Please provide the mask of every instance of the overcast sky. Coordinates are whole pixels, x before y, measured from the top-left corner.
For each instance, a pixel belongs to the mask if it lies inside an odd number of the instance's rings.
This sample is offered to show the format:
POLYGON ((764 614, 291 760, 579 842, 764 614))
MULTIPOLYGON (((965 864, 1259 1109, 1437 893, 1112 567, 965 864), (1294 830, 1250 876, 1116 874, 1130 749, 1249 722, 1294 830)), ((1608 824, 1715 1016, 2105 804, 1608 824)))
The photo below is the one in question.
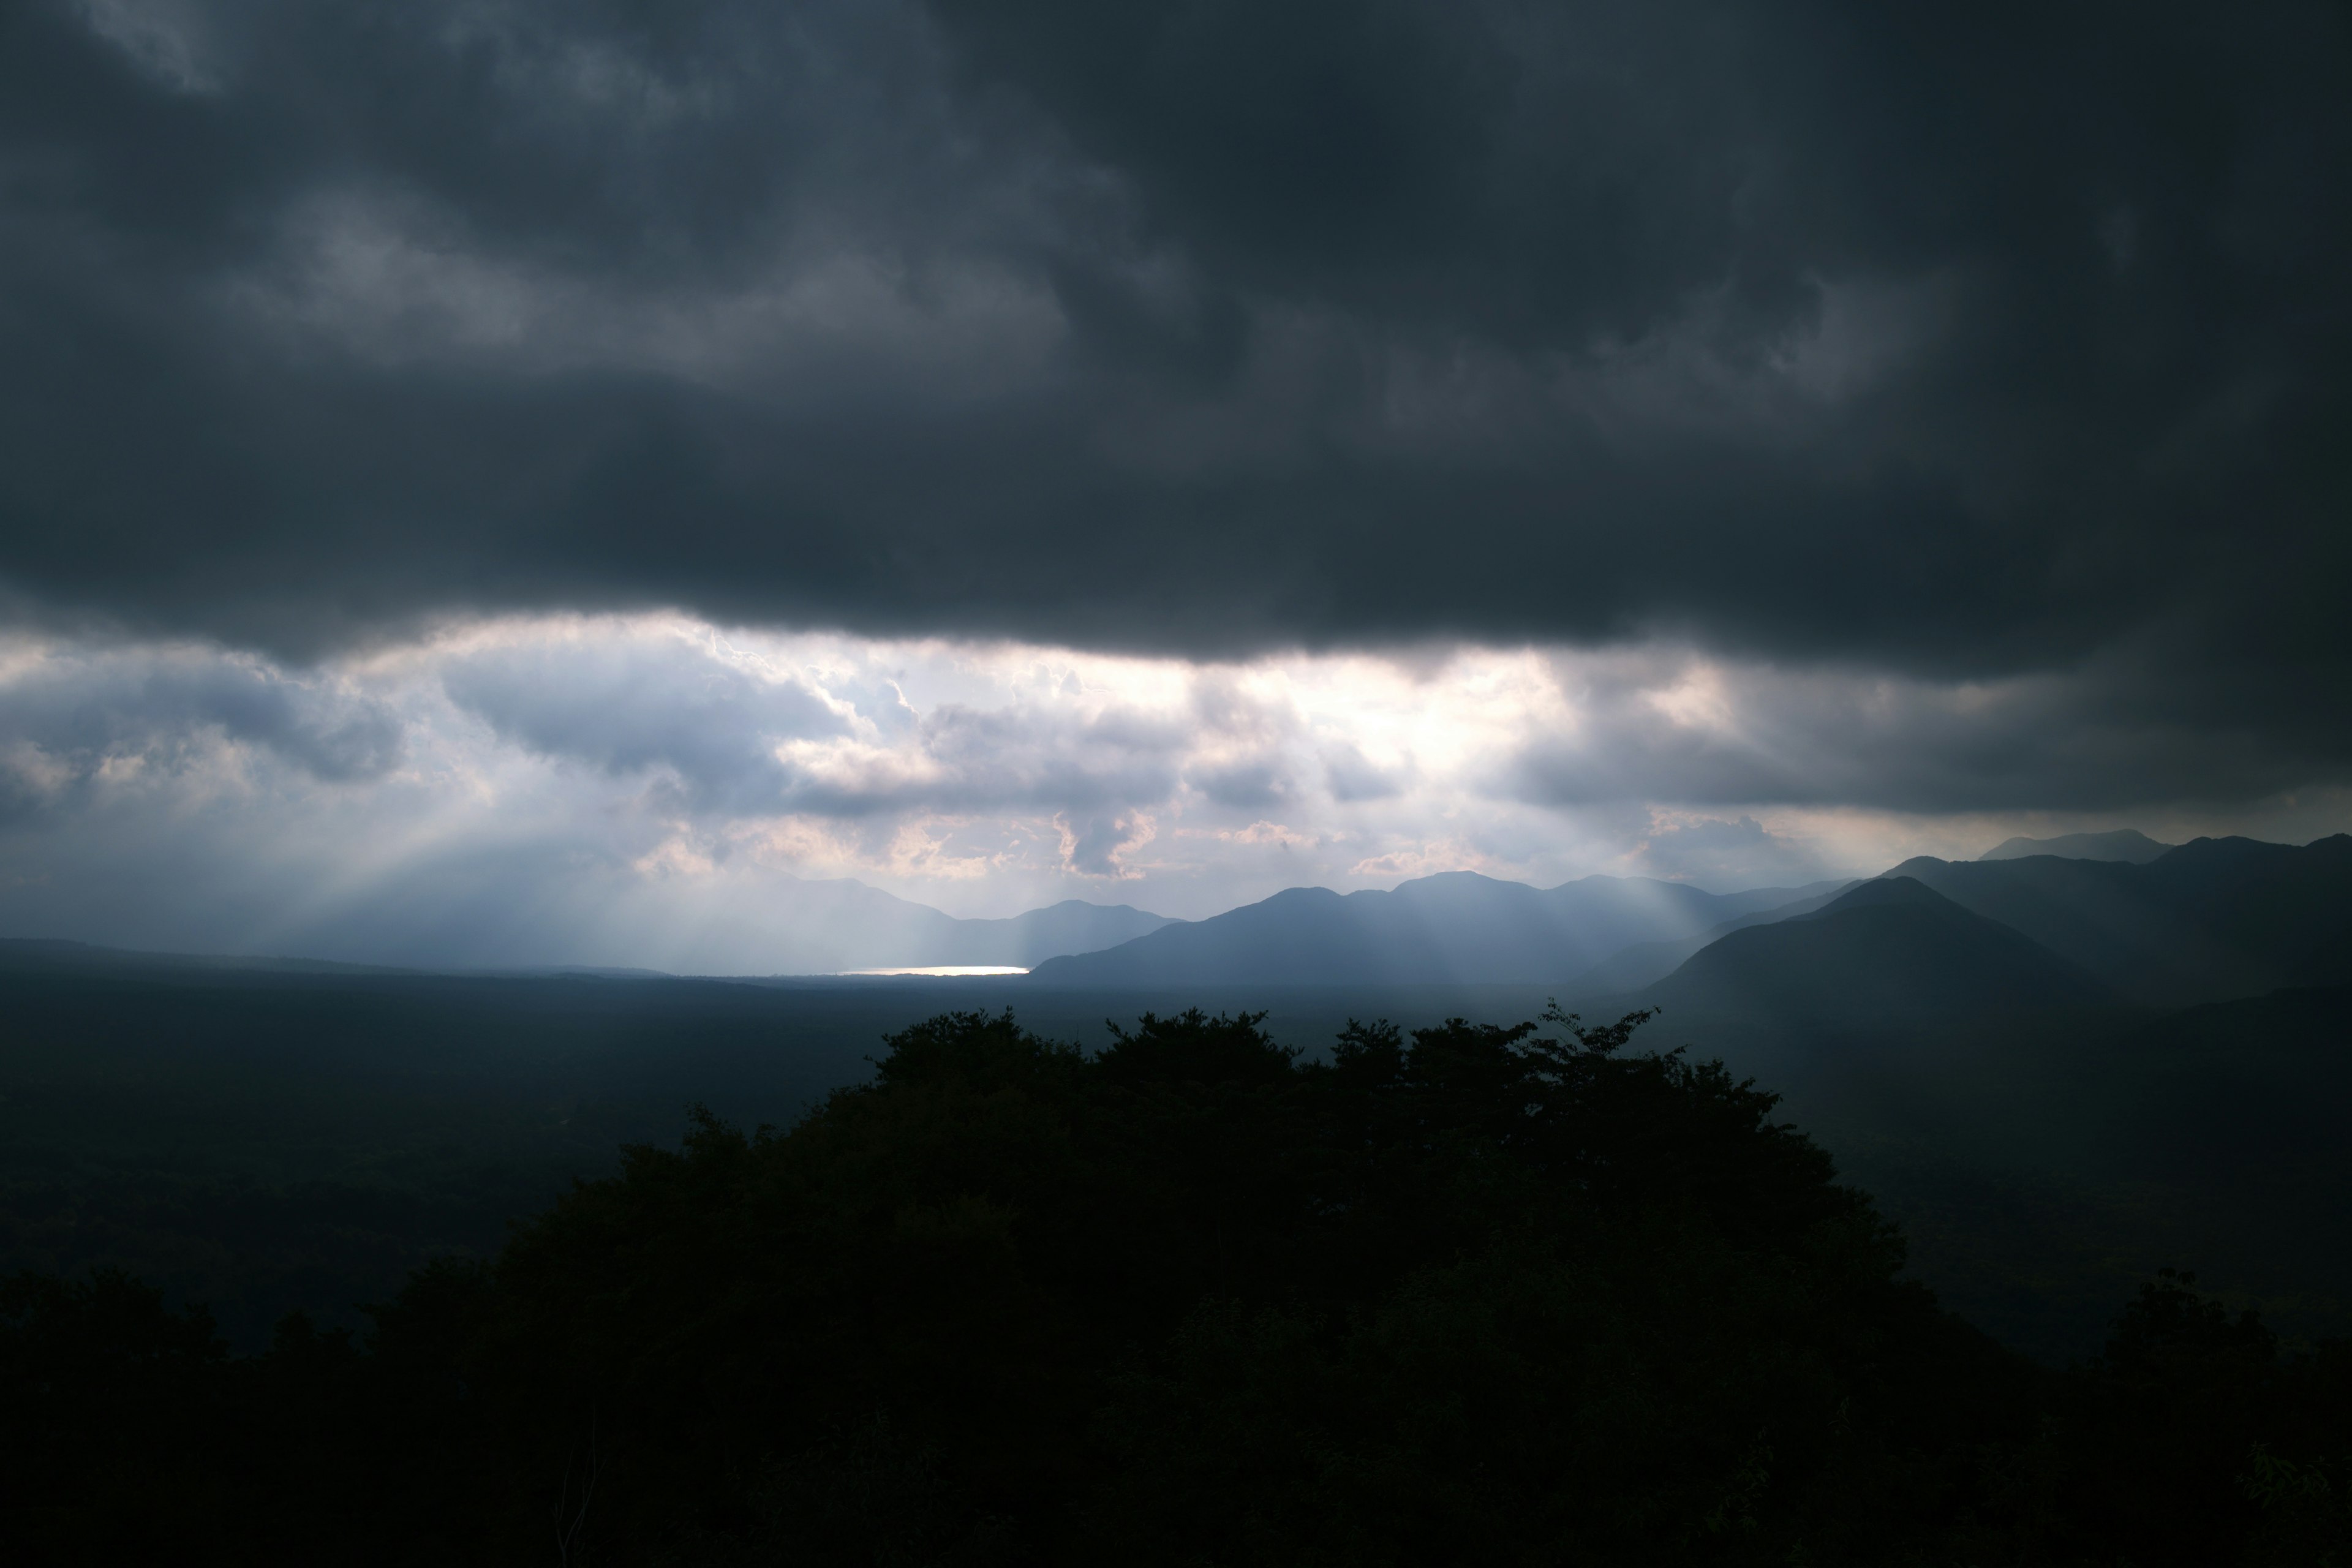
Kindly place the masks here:
POLYGON ((1097 3, 23 0, 0 9, 0 931, 217 950, 759 968, 761 919, 802 878, 852 876, 964 915, 1080 897, 1197 916, 1302 881, 1363 888, 1455 866, 1548 883, 1595 870, 1744 887, 1876 869, 1911 851, 1972 855, 2011 833, 2115 826, 2303 839, 2352 826, 2352 17, 2340 4, 2138 6, 1097 3))

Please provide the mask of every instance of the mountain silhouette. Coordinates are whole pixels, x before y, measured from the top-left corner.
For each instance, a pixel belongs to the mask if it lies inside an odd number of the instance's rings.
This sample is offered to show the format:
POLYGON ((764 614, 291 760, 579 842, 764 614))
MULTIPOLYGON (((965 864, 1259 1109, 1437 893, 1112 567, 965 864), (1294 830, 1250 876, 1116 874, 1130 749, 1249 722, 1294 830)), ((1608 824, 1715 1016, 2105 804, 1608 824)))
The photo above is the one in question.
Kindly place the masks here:
POLYGON ((2138 1001, 2174 1006, 2259 994, 2295 981, 2326 942, 2342 940, 2352 904, 2352 836, 2337 835, 2300 847, 2241 838, 2200 838, 2142 865, 2039 856, 2000 861, 1948 862, 1924 857, 1903 862, 1888 874, 1914 879, 1974 912, 2012 927, 2138 1001))
POLYGON ((1693 937, 1743 915, 1775 907, 1820 889, 1770 889, 1727 895, 1653 879, 1591 877, 1546 890, 1465 871, 1441 874, 1403 883, 1392 890, 1342 894, 1322 888, 1298 888, 1201 921, 1171 925, 1116 947, 1039 964, 1032 979, 1067 986, 1159 988, 1185 985, 1512 984, 1559 985, 1629 944, 1693 937))
POLYGON ((2039 856, 2142 864, 2154 860, 2176 847, 2158 842, 2132 828, 2098 832, 2071 834, 2045 839, 2014 837, 1978 858, 1981 861, 1996 861, 2039 856))
POLYGON ((1640 992, 1642 1004, 1712 1014, 1739 1014, 1757 1024, 1789 1025, 1828 1020, 1936 1021, 2016 1009, 2094 1005, 2114 1000, 2111 990, 2093 975, 2011 928, 1969 911, 1911 877, 1891 876, 1855 886, 1813 912, 1733 931, 1704 948, 1665 979, 1640 992))

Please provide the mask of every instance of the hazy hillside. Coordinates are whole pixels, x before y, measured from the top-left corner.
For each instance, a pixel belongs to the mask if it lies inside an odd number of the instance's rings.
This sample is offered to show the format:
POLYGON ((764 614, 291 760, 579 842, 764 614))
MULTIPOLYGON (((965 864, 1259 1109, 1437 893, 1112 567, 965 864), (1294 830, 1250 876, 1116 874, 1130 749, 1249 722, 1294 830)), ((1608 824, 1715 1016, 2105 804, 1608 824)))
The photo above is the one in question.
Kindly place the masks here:
POLYGON ((2065 835, 2045 839, 2014 837, 1978 858, 1981 861, 1995 861, 2041 856, 2140 864, 2151 861, 2177 847, 2158 842, 2133 829, 2065 835))
MULTIPOLYGON (((890 967, 968 966, 1032 966, 1045 959, 1113 946, 1173 923, 1168 918, 1124 905, 1104 906, 1074 900, 1001 919, 959 919, 852 879, 786 880, 784 896, 720 945, 726 955, 714 971, 720 973, 809 975, 890 967)), ((487 964, 509 973, 659 973, 659 970, 551 960, 487 964)), ((179 954, 148 955, 183 963, 231 964, 262 963, 279 969, 299 966, 358 970, 387 968, 279 958, 264 960, 179 954)), ((424 965, 444 971, 453 965, 424 965)))
POLYGON ((1126 905, 1105 906, 1072 900, 1003 920, 954 920, 922 949, 929 956, 883 961, 887 963, 934 965, 1008 965, 1028 967, 1055 956, 1087 952, 1118 944, 1178 922, 1126 905))
POLYGON ((2339 835, 2299 847, 2239 838, 2199 839, 2142 865, 2036 856, 2014 860, 1951 863, 1925 857, 1904 862, 1888 874, 1916 879, 1974 912, 2012 927, 2137 1000, 2168 1006, 2259 994, 2289 983, 2315 952, 2352 927, 2352 836, 2339 835))
POLYGON ((1612 995, 1646 986, 1668 975, 1694 955, 1734 931, 1782 921, 1819 910, 1853 884, 1842 882, 1818 886, 1822 889, 1773 889, 1795 895, 1788 902, 1746 913, 1689 937, 1631 944, 1579 975, 1569 984, 1569 993, 1580 996, 1612 995))
POLYGON ((1665 979, 1641 990, 1640 1000, 1669 1009, 1739 1014, 1759 1026, 1859 1018, 1882 1024, 2101 1004, 2114 999, 2105 984, 2013 930, 1973 913, 1908 877, 1892 877, 1860 884, 1811 913, 1733 931, 1704 948, 1665 979))
POLYGON ((1116 945, 1171 923, 1166 918, 1126 906, 1100 906, 1073 900, 1006 919, 961 920, 850 879, 793 883, 786 939, 762 968, 775 973, 821 973, 895 966, 998 965, 1027 967, 1050 957, 1116 945))
POLYGON ((1664 881, 1591 877, 1546 890, 1465 871, 1407 881, 1392 890, 1341 894, 1321 888, 1295 889, 1202 921, 1171 925, 1121 946, 1039 965, 1032 978, 1063 986, 1116 986, 1521 984, 1559 986, 1628 944, 1695 937, 1730 920, 1786 902, 1817 889, 1760 889, 1727 896, 1664 881))

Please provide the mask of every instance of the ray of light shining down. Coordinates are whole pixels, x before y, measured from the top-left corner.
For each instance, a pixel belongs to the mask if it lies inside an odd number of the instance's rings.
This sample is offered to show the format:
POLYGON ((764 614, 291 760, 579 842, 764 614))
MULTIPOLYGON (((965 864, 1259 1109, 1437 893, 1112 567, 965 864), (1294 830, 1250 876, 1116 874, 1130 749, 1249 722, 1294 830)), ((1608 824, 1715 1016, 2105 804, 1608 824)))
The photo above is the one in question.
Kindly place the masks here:
MULTIPOLYGON (((810 920, 793 880, 852 879, 960 916, 1003 916, 1071 897, 1193 919, 1297 885, 1366 888, 1456 868, 1549 884, 1591 872, 1688 879, 1723 889, 1869 872, 1915 851, 1969 855, 2016 827, 2064 823, 2063 812, 1969 809, 1969 795, 1994 795, 2018 726, 2068 714, 2086 755, 2100 750, 2095 692, 2045 679, 1961 687, 1727 661, 1664 644, 1600 651, 1417 646, 1389 656, 1299 654, 1224 664, 1105 655, 1013 643, 776 634, 658 615, 482 620, 305 668, 203 645, 14 640, 0 658, 8 820, 0 838, 0 911, 10 929, 128 943, 427 963, 607 963, 766 973, 798 963, 810 920)), ((2233 816, 2306 833, 2341 820, 2341 795, 2306 790, 2233 816)), ((2158 835, 2187 835, 2214 814, 2150 800, 2137 819, 2158 835)))

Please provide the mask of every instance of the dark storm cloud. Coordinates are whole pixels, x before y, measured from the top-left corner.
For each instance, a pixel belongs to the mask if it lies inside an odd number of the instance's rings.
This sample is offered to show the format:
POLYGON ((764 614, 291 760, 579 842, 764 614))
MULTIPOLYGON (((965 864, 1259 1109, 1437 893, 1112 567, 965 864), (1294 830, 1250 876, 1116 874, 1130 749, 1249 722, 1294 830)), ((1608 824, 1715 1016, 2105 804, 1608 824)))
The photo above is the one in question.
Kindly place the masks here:
POLYGON ((2255 800, 2341 771, 2328 736, 2282 713, 2283 700, 2326 701, 2318 693, 2241 692, 2237 711, 2224 710, 2221 683, 2157 682, 2148 659, 2116 658, 2054 675, 2031 675, 1988 682, 1930 686, 1878 674, 1712 665, 1655 654, 1622 656, 1594 671, 1564 671, 1580 720, 1571 732, 1530 739, 1496 784, 1501 794, 1549 805, 1586 807, 1635 800, 1698 807, 1748 805, 1844 805, 1925 814, 2031 809, 2079 810, 2255 800))
MULTIPOLYGON (((2352 41, 2341 6, 2050 8, 1448 4, 371 5, 26 2, 0 15, 0 578, 38 613, 313 652, 453 610, 676 603, 713 616, 1228 654, 1297 643, 1683 637, 1727 655, 1952 678, 2099 669, 2075 732, 1938 742, 1932 713, 1841 763, 1683 739, 1595 766, 1528 763, 1529 791, 1567 801, 1668 779, 1667 797, 2003 802, 2251 787, 2286 768, 2340 777, 2352 740, 2341 602, 2352 559, 2347 470, 2352 41)), ((1800 715, 1791 731, 1832 747, 1858 731, 1800 715)), ((1105 796, 1112 822, 1160 775, 1105 796)))

